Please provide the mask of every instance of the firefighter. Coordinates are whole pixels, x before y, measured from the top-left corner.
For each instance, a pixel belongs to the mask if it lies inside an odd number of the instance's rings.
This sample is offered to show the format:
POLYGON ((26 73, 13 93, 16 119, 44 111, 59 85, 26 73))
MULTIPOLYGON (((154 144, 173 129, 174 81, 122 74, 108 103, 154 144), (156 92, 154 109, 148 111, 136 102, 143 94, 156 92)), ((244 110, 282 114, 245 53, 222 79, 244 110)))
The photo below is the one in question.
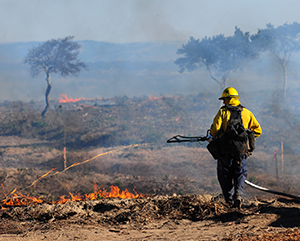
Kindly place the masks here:
MULTIPOLYGON (((235 207, 241 208, 244 183, 247 177, 247 165, 246 161, 248 156, 248 152, 247 154, 242 154, 239 156, 233 157, 229 155, 221 156, 217 161, 217 172, 218 180, 220 185, 226 202, 235 207)), ((243 125, 245 130, 251 130, 254 135, 253 139, 259 137, 262 132, 260 125, 254 116, 251 111, 242 106, 239 100, 239 95, 236 89, 229 87, 223 90, 222 96, 218 99, 223 101, 223 105, 218 112, 215 117, 212 125, 210 131, 212 137, 217 138, 215 137, 221 138, 226 132, 227 128, 230 123, 231 112, 227 109, 233 108, 233 106, 240 108, 240 113, 241 121, 243 125)))

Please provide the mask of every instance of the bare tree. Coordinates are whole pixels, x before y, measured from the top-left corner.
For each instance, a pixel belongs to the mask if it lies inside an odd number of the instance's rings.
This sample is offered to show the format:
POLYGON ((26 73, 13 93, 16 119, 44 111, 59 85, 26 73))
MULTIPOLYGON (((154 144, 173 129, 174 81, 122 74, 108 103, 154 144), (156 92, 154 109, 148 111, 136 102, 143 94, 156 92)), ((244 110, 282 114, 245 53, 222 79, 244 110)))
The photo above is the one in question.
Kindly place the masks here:
POLYGON ((49 96, 52 86, 50 74, 55 74, 57 73, 64 77, 71 75, 76 76, 79 74, 82 69, 87 69, 86 64, 80 61, 77 57, 81 49, 81 45, 77 43, 72 41, 74 37, 73 36, 69 36, 63 39, 52 39, 42 44, 37 47, 33 47, 28 53, 23 63, 30 65, 30 73, 32 77, 36 77, 42 73, 46 74, 47 87, 45 95, 46 102, 46 106, 43 112, 42 111, 42 116, 46 116, 45 115, 50 106, 49 96))
POLYGON ((272 24, 268 24, 266 29, 259 30, 260 34, 258 40, 263 44, 269 47, 265 50, 269 50, 278 61, 282 68, 283 78, 283 96, 286 97, 287 82, 288 78, 287 73, 287 66, 291 56, 291 54, 300 51, 300 24, 296 22, 292 24, 285 24, 276 28, 274 28, 272 24))

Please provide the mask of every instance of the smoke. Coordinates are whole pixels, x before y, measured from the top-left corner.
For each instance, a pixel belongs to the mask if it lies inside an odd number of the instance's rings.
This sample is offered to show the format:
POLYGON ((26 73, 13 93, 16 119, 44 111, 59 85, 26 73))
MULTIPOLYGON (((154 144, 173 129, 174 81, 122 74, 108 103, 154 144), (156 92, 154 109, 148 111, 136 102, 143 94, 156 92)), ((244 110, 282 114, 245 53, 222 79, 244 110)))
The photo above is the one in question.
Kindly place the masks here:
MULTIPOLYGON (((174 40, 186 40, 186 33, 175 29, 174 23, 171 23, 170 12, 171 10, 168 8, 167 1, 138 1, 131 5, 131 14, 129 18, 129 26, 132 26, 129 31, 136 37, 136 42, 145 39, 162 39, 171 41, 174 40)), ((179 4, 175 0, 174 5, 179 4)))
MULTIPOLYGON (((234 26, 238 25, 243 31, 253 30, 265 26, 266 22, 249 21, 253 11, 244 11, 235 12, 231 9, 219 15, 220 9, 214 8, 208 9, 210 3, 199 1, 193 1, 192 8, 186 8, 186 1, 123 1, 101 1, 100 6, 94 1, 90 1, 80 8, 76 7, 77 1, 62 1, 62 5, 58 3, 34 1, 24 6, 8 2, 1 8, 7 11, 1 15, 0 19, 11 27, 0 30, 0 42, 14 41, 19 42, 22 35, 22 41, 41 41, 73 35, 80 40, 90 39, 121 43, 117 44, 98 42, 83 43, 84 48, 80 58, 89 65, 89 72, 83 72, 77 77, 62 78, 56 75, 51 76, 53 87, 50 94, 50 100, 58 100, 62 93, 72 97, 84 97, 88 98, 126 96, 131 98, 152 95, 156 96, 177 95, 200 95, 192 98, 203 101, 192 102, 185 106, 169 101, 167 111, 173 113, 175 129, 184 132, 171 134, 189 134, 194 135, 205 134, 218 110, 219 85, 212 80, 204 68, 180 74, 174 62, 177 57, 176 50, 192 36, 198 38, 223 33, 227 35, 232 32, 234 26), (7 20, 7 13, 18 17, 18 22, 24 23, 26 27, 17 27, 7 20), (165 42, 145 43, 154 40, 162 40, 165 42), (203 11, 210 11, 210 16, 205 15, 203 11), (203 110, 206 110, 205 116, 201 115, 203 110), (202 95, 206 98, 197 98, 202 95)), ((299 143, 299 106, 297 101, 299 90, 294 87, 300 84, 298 70, 299 56, 295 56, 290 63, 288 81, 288 97, 284 101, 282 97, 282 71, 275 59, 264 53, 259 60, 253 62, 245 68, 230 75, 228 85, 236 88, 240 94, 242 104, 253 112, 263 129, 263 135, 256 141, 257 148, 253 159, 250 158, 249 174, 255 175, 256 168, 263 174, 274 175, 274 164, 271 159, 275 149, 280 153, 280 146, 283 141, 285 158, 285 175, 297 175, 299 164, 298 158, 300 154, 299 143)), ((28 72, 29 67, 21 63, 29 49, 38 43, 4 44, 0 46, 0 100, 20 101, 40 100, 44 101, 46 86, 45 76, 31 78, 28 72)), ((184 161, 186 176, 192 176, 200 180, 205 178, 198 173, 199 166, 178 157, 179 166, 184 161)), ((255 15, 266 16, 264 8, 255 8, 255 15)), ((73 129, 78 128, 76 119, 71 119, 68 126, 73 129)), ((159 123, 153 120, 149 129, 154 132, 159 123)), ((295 186, 298 179, 286 178, 295 186)), ((237 3, 240 9, 246 4, 237 3)), ((213 172, 210 165, 210 176, 213 172)))

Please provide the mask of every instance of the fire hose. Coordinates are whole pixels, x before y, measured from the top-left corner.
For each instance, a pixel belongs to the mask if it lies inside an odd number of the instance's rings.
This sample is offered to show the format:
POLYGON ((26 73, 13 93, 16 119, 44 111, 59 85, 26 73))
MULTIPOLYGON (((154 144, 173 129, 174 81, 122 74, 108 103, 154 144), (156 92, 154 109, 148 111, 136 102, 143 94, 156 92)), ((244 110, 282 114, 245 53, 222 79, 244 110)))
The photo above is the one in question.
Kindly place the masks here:
MULTIPOLYGON (((211 137, 208 129, 206 136, 200 136, 192 137, 177 135, 167 140, 167 143, 171 143, 178 142, 176 143, 187 142, 191 142, 208 141, 211 137)), ((259 190, 277 195, 285 196, 291 198, 293 198, 300 201, 300 197, 294 195, 281 192, 268 189, 269 188, 262 187, 251 182, 247 180, 245 180, 245 183, 251 187, 259 190)))
POLYGON ((166 143, 170 143, 179 142, 177 143, 186 142, 194 142, 205 141, 209 140, 210 136, 209 131, 208 129, 206 136, 201 136, 191 137, 178 135, 174 136, 166 141, 168 142, 166 143))
POLYGON ((294 195, 281 192, 277 191, 271 190, 267 188, 259 186, 247 180, 245 180, 245 183, 251 187, 252 187, 259 190, 270 193, 274 194, 288 197, 293 198, 299 200, 300 200, 300 197, 294 195))

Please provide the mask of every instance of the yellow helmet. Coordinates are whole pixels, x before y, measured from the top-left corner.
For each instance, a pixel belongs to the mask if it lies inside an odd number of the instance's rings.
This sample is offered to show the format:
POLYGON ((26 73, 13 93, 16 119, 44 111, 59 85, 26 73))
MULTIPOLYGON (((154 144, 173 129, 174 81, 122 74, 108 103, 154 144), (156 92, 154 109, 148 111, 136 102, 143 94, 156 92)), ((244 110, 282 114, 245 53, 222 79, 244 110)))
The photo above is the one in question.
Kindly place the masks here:
POLYGON ((232 98, 236 97, 239 98, 239 95, 237 91, 232 87, 229 87, 225 89, 224 90, 221 97, 218 99, 221 100, 228 98, 232 98))

